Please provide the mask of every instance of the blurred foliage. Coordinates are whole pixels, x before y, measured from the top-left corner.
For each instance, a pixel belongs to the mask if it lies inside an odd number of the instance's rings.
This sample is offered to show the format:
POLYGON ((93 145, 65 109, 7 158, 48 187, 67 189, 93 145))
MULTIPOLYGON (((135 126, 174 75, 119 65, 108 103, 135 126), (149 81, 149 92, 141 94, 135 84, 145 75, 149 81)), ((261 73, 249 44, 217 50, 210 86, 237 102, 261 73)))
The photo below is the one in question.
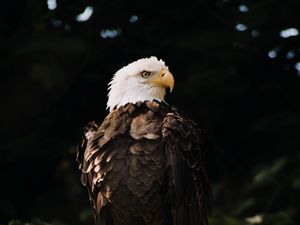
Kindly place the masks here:
MULTIPOLYGON (((300 205, 297 199, 299 196, 300 187, 294 184, 299 180, 300 170, 299 164, 300 162, 300 154, 296 158, 289 160, 282 158, 275 159, 274 161, 254 166, 252 174, 246 182, 239 186, 239 190, 234 188, 235 192, 239 192, 237 195, 237 199, 232 200, 229 205, 228 210, 222 211, 224 208, 218 208, 214 210, 211 216, 211 224, 283 224, 297 224, 298 212, 300 205), (254 222, 258 220, 260 222, 254 222)), ((227 193, 226 189, 232 188, 231 184, 230 186, 219 189, 215 193, 216 201, 222 195, 227 193)), ((221 201, 219 205, 223 205, 221 201)))
POLYGON ((283 225, 296 224, 300 219, 300 157, 299 153, 300 103, 300 38, 299 34, 300 2, 295 0, 282 1, 278 0, 255 1, 241 0, 138 1, 104 0, 16 0, 1 2, 0 13, 0 98, 1 106, 0 125, 0 175, 1 179, 0 206, 0 224, 49 224, 41 221, 55 221, 50 224, 93 224, 92 216, 86 191, 81 187, 75 162, 74 149, 81 135, 82 127, 90 120, 101 121, 107 113, 105 109, 107 84, 116 70, 130 62, 139 58, 154 55, 165 60, 176 79, 174 94, 167 96, 167 101, 185 110, 206 131, 206 162, 214 193, 214 204, 210 219, 212 225, 225 224, 278 224, 283 225))
POLYGON ((26 222, 24 223, 19 220, 12 220, 7 224, 10 225, 65 225, 59 222, 55 222, 49 223, 42 221, 38 219, 32 219, 32 221, 28 222, 26 222))

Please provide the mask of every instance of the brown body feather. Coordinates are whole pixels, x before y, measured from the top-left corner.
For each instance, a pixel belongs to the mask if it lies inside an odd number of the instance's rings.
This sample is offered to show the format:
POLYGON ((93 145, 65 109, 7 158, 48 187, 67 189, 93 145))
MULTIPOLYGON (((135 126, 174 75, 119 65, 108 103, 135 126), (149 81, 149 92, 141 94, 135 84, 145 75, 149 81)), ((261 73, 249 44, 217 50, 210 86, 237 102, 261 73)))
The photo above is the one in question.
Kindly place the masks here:
POLYGON ((94 211, 96 225, 207 225, 207 210, 211 195, 206 173, 201 157, 201 134, 194 123, 182 113, 166 104, 153 101, 134 104, 128 104, 111 112, 99 127, 95 122, 88 124, 84 131, 85 135, 77 149, 77 159, 82 172, 81 181, 87 188, 94 211))

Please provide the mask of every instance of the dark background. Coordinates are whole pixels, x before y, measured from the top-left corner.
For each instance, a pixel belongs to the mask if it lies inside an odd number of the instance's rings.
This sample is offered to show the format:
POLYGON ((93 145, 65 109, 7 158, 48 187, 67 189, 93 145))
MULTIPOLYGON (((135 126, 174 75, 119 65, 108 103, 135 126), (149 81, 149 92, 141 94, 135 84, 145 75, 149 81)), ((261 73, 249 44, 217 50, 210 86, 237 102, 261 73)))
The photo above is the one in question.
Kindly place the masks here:
POLYGON ((167 101, 181 108, 205 130, 207 142, 205 157, 215 199, 210 219, 212 225, 225 224, 239 225, 251 222, 248 217, 262 218, 262 224, 299 224, 300 196, 300 107, 300 48, 300 0, 233 1, 229 0, 168 1, 78 0, 9 0, 0 2, 0 114, 0 179, 0 224, 22 224, 29 221, 33 224, 92 224, 90 208, 86 191, 79 182, 79 173, 75 160, 75 148, 85 124, 92 120, 101 122, 107 113, 106 108, 107 83, 118 69, 136 59, 153 55, 165 60, 176 80, 174 93, 167 96, 167 101), (89 10, 93 14, 88 18, 89 10))

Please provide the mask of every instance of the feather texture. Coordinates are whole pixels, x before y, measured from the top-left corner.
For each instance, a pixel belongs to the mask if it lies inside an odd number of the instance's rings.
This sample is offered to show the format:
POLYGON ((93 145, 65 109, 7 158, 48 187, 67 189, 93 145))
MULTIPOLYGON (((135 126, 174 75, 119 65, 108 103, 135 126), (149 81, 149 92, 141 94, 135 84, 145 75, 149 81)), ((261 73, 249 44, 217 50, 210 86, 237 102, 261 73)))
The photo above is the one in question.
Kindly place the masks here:
POLYGON ((201 157, 201 139, 194 123, 178 110, 170 107, 164 103, 153 101, 147 101, 134 104, 130 103, 120 107, 109 114, 100 126, 93 122, 88 124, 84 131, 84 135, 81 142, 77 148, 77 160, 82 173, 81 178, 82 184, 87 187, 91 203, 94 210, 95 221, 96 225, 161 225, 206 225, 208 202, 210 198, 210 191, 205 170, 201 157))

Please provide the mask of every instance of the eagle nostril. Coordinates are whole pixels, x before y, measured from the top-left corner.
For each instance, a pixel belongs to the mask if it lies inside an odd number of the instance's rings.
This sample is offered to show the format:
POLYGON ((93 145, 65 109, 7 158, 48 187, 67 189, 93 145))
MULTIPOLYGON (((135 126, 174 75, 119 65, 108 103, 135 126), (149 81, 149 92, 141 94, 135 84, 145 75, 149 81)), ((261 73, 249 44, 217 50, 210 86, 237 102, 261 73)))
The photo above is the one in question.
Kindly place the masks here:
POLYGON ((162 77, 166 74, 164 73, 162 73, 161 76, 162 77))

